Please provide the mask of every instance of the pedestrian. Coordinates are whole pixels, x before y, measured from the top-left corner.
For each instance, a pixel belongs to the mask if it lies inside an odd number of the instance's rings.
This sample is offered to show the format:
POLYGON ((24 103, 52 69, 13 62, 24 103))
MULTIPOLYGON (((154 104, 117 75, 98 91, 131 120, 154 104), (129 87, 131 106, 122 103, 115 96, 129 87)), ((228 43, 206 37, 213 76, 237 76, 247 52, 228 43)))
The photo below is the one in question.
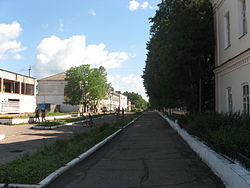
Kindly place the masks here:
POLYGON ((35 112, 35 121, 38 122, 36 121, 40 122, 39 113, 40 115, 39 109, 40 108, 36 107, 35 112))
POLYGON ((92 127, 94 123, 93 120, 93 119, 90 113, 89 114, 89 121, 88 122, 90 127, 92 127))
POLYGON ((118 107, 117 112, 117 116, 120 116, 120 107, 118 107))
POLYGON ((124 120, 124 108, 122 108, 122 117, 124 120))
POLYGON ((44 121, 45 123, 46 119, 45 121, 45 116, 46 112, 44 107, 42 107, 41 111, 42 123, 44 121))

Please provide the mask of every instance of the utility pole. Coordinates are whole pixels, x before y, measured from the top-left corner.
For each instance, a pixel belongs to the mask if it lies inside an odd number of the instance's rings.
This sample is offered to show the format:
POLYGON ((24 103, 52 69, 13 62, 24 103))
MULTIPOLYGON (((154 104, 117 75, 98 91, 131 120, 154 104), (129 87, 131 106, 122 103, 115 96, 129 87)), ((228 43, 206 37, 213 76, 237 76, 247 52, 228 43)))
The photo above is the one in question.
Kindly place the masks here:
POLYGON ((29 69, 29 76, 30 78, 31 67, 30 65, 28 71, 29 69))

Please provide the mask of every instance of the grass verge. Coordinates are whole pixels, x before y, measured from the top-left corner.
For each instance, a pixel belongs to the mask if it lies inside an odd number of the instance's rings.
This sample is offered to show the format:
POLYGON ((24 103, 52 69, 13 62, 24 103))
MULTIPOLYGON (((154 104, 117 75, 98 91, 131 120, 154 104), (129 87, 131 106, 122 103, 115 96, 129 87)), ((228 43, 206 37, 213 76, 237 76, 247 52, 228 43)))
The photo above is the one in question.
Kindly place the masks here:
POLYGON ((45 145, 44 149, 38 152, 26 155, 22 158, 8 163, 0 166, 0 183, 9 183, 32 184, 36 184, 38 183, 51 173, 73 159, 110 135, 120 128, 120 127, 125 125, 133 119, 139 115, 137 114, 133 115, 130 115, 121 120, 115 122, 110 124, 106 123, 101 127, 91 129, 89 132, 75 135, 69 140, 57 140, 56 143, 49 145, 45 145))
MULTIPOLYGON (((36 125, 38 126, 42 126, 49 127, 53 126, 66 124, 68 123, 75 122, 79 121, 86 120, 89 118, 85 116, 84 117, 72 118, 66 119, 68 118, 64 119, 53 120, 49 121, 51 120, 45 122, 41 122, 36 125)), ((97 118, 101 116, 111 115, 109 114, 95 114, 97 115, 93 115, 92 118, 97 118)))

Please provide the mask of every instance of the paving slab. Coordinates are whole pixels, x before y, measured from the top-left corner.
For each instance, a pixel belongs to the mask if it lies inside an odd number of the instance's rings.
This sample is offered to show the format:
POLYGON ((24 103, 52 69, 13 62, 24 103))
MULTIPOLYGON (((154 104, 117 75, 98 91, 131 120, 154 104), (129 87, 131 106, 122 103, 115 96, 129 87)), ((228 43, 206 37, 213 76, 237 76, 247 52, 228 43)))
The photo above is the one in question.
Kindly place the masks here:
POLYGON ((48 188, 53 188, 57 187, 64 188, 82 188, 134 188, 145 187, 149 188, 153 187, 180 188, 226 188, 221 181, 199 158, 169 125, 156 113, 150 112, 145 114, 136 121, 129 127, 122 132, 109 143, 102 148, 87 159, 81 162, 73 168, 65 173, 49 185, 48 188))

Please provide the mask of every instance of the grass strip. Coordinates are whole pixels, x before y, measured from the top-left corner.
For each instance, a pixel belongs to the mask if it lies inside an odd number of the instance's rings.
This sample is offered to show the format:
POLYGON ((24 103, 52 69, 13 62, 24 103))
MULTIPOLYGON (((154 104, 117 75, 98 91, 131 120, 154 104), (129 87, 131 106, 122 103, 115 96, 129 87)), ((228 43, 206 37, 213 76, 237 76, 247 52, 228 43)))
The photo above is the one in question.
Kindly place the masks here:
POLYGON ((58 140, 53 144, 49 145, 45 145, 43 150, 31 154, 27 154, 20 159, 10 162, 0 166, 0 183, 9 183, 32 184, 37 184, 46 177, 57 169, 64 165, 68 162, 77 157, 84 152, 113 133, 117 130, 122 126, 126 125, 130 121, 138 116, 138 114, 130 115, 120 120, 113 123, 104 123, 103 127, 94 128, 89 131, 88 132, 74 135, 71 139, 67 140, 58 140))
MULTIPOLYGON (((50 120, 45 122, 41 122, 36 125, 38 126, 42 126, 49 127, 53 126, 66 124, 71 122, 75 122, 79 121, 86 120, 89 118, 87 117, 84 116, 84 117, 73 118, 60 120, 50 120)), ((92 118, 97 118, 102 116, 111 115, 109 114, 95 114, 97 115, 93 115, 92 118)))

